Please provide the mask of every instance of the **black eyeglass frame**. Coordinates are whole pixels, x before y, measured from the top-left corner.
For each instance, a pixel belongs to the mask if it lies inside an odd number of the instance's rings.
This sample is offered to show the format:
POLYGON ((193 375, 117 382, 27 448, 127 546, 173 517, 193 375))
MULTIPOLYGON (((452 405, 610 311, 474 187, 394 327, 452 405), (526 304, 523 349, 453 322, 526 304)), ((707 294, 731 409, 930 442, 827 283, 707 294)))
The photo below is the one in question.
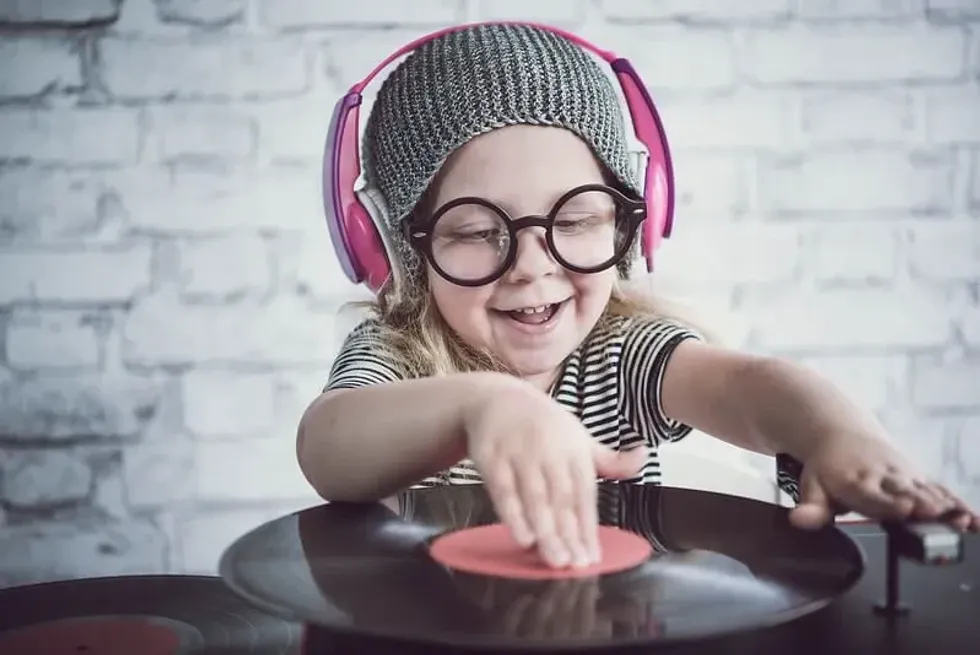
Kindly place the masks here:
POLYGON ((472 196, 455 198, 442 205, 426 220, 417 222, 411 219, 403 223, 404 234, 412 246, 420 252, 441 277, 454 284, 466 287, 478 287, 494 282, 513 266, 516 259, 518 243, 517 236, 520 230, 531 227, 543 227, 549 252, 561 266, 573 272, 584 274, 598 273, 617 265, 632 247, 639 227, 647 217, 647 208, 644 200, 631 197, 613 187, 603 184, 586 184, 570 189, 557 200, 546 215, 530 215, 514 219, 498 205, 486 199, 472 196), (454 208, 466 204, 478 204, 496 213, 507 227, 509 239, 508 252, 494 272, 477 280, 465 280, 453 277, 439 266, 432 249, 433 228, 441 217, 454 208), (627 235, 620 248, 609 260, 600 265, 586 268, 573 265, 561 256, 554 242, 553 229, 557 214, 571 198, 590 191, 600 191, 609 194, 616 204, 617 221, 623 216, 627 222, 627 235))

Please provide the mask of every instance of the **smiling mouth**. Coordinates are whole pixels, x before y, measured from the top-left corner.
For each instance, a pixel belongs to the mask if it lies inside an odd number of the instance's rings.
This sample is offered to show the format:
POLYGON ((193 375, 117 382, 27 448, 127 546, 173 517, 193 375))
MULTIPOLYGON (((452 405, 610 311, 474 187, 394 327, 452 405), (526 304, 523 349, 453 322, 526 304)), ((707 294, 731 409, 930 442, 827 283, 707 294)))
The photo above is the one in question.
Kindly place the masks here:
POLYGON ((540 306, 507 311, 495 310, 494 311, 510 319, 523 324, 534 325, 541 325, 545 324, 554 318, 560 308, 567 301, 540 306))

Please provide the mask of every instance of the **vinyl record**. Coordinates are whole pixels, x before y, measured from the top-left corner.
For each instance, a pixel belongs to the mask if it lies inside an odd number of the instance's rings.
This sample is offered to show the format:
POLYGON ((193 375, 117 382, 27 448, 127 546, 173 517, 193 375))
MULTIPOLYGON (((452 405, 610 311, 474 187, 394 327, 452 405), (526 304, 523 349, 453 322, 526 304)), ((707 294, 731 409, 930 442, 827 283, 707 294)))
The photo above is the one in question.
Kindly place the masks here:
POLYGON ((0 589, 0 653, 59 655, 242 655, 300 655, 302 651, 302 626, 260 611, 231 592, 218 576, 159 575, 105 577, 54 582, 0 589))
POLYGON ((786 622, 819 609, 854 586, 864 571, 864 559, 855 542, 833 525, 817 532, 804 532, 789 525, 787 509, 739 497, 678 488, 602 483, 599 496, 600 523, 639 533, 653 546, 653 555, 638 566, 614 574, 553 580, 514 579, 467 573, 440 565, 428 552, 433 539, 449 531, 494 523, 498 520, 481 484, 407 491, 393 502, 362 504, 334 503, 306 509, 260 526, 234 542, 221 557, 220 572, 233 591, 269 612, 316 625, 334 634, 429 646, 516 649, 586 649, 674 643, 745 631, 786 622))

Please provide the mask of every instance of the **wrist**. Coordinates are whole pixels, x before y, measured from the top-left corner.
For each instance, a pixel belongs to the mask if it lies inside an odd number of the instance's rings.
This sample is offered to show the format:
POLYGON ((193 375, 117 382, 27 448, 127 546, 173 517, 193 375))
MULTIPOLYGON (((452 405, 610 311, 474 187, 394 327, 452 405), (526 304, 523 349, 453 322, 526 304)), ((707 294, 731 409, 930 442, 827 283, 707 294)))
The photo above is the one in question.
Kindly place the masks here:
POLYGON ((461 411, 459 416, 462 428, 464 434, 484 416, 490 406, 498 403, 516 393, 523 394, 536 391, 533 387, 519 378, 509 374, 493 372, 473 372, 465 375, 462 385, 463 399, 459 406, 461 411))

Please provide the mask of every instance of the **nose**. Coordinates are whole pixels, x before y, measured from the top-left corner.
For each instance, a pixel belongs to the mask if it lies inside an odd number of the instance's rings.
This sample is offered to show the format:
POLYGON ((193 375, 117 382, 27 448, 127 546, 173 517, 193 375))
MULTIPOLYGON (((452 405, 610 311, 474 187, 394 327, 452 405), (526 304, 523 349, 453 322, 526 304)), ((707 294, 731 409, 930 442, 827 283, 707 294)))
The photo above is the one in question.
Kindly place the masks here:
POLYGON ((516 282, 531 280, 554 273, 558 265, 551 255, 547 243, 544 228, 532 227, 521 230, 517 236, 517 244, 515 262, 506 276, 509 281, 516 282))

